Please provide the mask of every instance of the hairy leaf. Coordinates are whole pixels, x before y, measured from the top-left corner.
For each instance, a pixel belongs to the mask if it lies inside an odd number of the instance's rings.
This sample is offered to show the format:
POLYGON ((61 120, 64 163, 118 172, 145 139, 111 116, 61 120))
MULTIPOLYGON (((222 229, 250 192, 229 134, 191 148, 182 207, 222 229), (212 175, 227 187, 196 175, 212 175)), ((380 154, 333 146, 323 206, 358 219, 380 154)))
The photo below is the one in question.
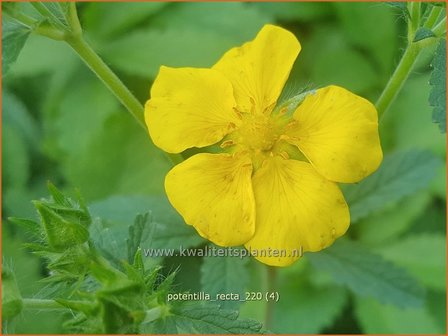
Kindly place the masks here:
MULTIPOLYGON (((118 236, 120 228, 122 230, 132 223, 136 214, 151 211, 152 216, 152 220, 155 226, 154 236, 151 242, 152 248, 156 248, 177 249, 181 246, 185 248, 196 246, 204 240, 197 234, 191 226, 186 225, 180 216, 173 208, 168 201, 166 196, 161 195, 159 196, 113 196, 107 199, 92 204, 90 207, 92 214, 117 225, 112 226, 110 230, 116 232, 118 236)), ((122 237, 127 236, 123 233, 122 237)), ((147 247, 143 245, 142 248, 147 247)))
POLYGON ((129 226, 129 235, 126 241, 127 245, 128 259, 129 264, 133 264, 134 259, 138 250, 141 246, 141 244, 149 244, 148 240, 152 238, 155 226, 152 223, 151 213, 146 213, 143 215, 137 215, 133 225, 129 226))
POLYGON ((30 30, 22 25, 14 21, 7 19, 3 18, 2 23, 2 75, 4 76, 9 70, 11 66, 16 60, 20 52, 25 44, 28 37, 30 33, 30 30))
POLYGON ((263 324, 256 321, 246 319, 242 320, 238 319, 238 311, 222 310, 214 306, 193 305, 187 305, 171 310, 169 315, 164 319, 157 320, 152 327, 152 333, 180 333, 219 334, 253 334, 260 333, 263 324))
MULTIPOLYGON (((201 282, 203 291, 210 294, 212 299, 214 300, 217 294, 237 294, 240 296, 240 300, 244 300, 244 293, 249 280, 249 276, 247 266, 247 258, 240 259, 242 258, 226 256, 227 257, 205 257, 201 269, 201 282)), ((230 309, 236 309, 242 302, 238 300, 219 300, 221 308, 230 309)))
POLYGON ((422 305, 424 292, 416 280, 412 277, 404 270, 387 261, 380 256, 369 251, 354 242, 339 240, 331 247, 318 253, 311 253, 307 255, 312 264, 319 270, 329 272, 337 282, 345 285, 358 295, 373 297, 382 302, 389 303, 402 307, 414 306, 418 306, 422 305))
POLYGON ((427 151, 413 150, 408 151, 397 152, 386 157, 378 170, 373 174, 359 183, 354 185, 348 185, 343 188, 344 194, 349 205, 351 217, 351 221, 355 222, 373 212, 379 211, 403 198, 405 196, 412 194, 421 189, 428 186, 429 182, 433 179, 437 171, 441 164, 440 160, 427 151))

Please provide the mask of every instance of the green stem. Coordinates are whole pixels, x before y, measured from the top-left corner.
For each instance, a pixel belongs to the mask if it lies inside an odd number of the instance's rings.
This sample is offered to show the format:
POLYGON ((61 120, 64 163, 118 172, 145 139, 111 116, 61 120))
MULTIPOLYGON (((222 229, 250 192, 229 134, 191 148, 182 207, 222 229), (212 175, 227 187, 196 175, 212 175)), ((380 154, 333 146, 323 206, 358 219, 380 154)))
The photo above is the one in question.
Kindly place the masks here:
POLYGON ((59 309, 68 309, 57 302, 53 300, 43 299, 37 299, 25 298, 21 301, 23 302, 24 309, 38 309, 42 310, 44 309, 48 310, 59 309))
POLYGON ((133 116, 141 127, 146 128, 143 115, 144 109, 142 105, 114 73, 95 52, 87 42, 80 36, 66 38, 67 43, 72 47, 85 63, 102 81, 127 109, 133 116))
POLYGON ((387 111, 390 106, 401 89, 404 83, 410 74, 419 54, 421 49, 415 44, 410 44, 406 49, 398 65, 390 79, 376 103, 376 106, 378 113, 379 118, 383 117, 385 112, 387 111))
POLYGON ((408 21, 408 39, 409 43, 411 43, 418 28, 420 23, 421 6, 421 2, 411 2, 409 3, 408 4, 408 9, 410 14, 410 18, 408 21))
MULTIPOLYGON (((277 268, 272 266, 266 266, 267 268, 267 276, 268 288, 268 292, 271 293, 276 291, 277 279, 277 268)), ((276 301, 270 300, 267 303, 266 307, 265 322, 265 328, 269 330, 272 326, 273 317, 275 308, 276 301)))
MULTIPOLYGON (((132 115, 137 122, 143 129, 147 130, 144 118, 144 107, 109 67, 105 63, 100 57, 84 39, 82 35, 82 29, 76 11, 76 3, 72 2, 70 5, 67 19, 70 25, 72 32, 65 40, 69 44, 85 63, 118 99, 132 115)), ((183 161, 183 156, 180 154, 176 154, 166 153, 166 155, 173 165, 175 165, 183 161)))

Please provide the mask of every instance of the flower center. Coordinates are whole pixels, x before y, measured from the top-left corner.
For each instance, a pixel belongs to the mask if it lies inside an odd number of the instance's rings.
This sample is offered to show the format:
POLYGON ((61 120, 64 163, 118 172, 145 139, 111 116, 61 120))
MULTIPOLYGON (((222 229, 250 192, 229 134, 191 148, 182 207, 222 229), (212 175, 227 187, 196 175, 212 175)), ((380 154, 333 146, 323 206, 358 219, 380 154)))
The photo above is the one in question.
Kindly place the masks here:
POLYGON ((244 113, 242 116, 243 122, 240 128, 235 133, 233 139, 234 142, 242 146, 246 149, 253 152, 266 151, 270 151, 279 137, 278 128, 270 117, 262 114, 252 114, 244 113))

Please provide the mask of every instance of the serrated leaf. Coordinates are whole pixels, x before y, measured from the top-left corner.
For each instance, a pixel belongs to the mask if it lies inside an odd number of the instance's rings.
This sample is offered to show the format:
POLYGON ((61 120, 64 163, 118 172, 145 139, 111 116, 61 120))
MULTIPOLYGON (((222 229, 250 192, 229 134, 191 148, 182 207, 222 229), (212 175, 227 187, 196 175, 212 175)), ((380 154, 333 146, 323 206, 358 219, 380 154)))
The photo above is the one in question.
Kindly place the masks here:
POLYGON ((319 270, 325 271, 331 274, 337 283, 343 284, 349 288, 355 293, 364 297, 373 297, 381 302, 393 304, 402 307, 419 306, 423 303, 424 291, 417 281, 404 270, 384 259, 379 255, 375 254, 364 248, 360 245, 346 240, 339 240, 331 247, 318 253, 309 253, 307 256, 313 265, 319 270))
POLYGON ((414 150, 397 152, 386 157, 378 170, 373 174, 359 183, 354 185, 348 185, 343 188, 344 195, 349 205, 352 223, 372 213, 383 209, 388 206, 393 204, 401 199, 405 196, 410 195, 428 186, 430 182, 434 177, 442 162, 428 151, 414 150))
MULTIPOLYGON (((226 256, 227 257, 204 257, 201 269, 201 285, 203 291, 210 294, 213 300, 217 294, 239 294, 240 300, 244 300, 244 296, 249 277, 247 266, 248 258, 242 258, 226 256)), ((237 309, 240 305, 242 301, 236 300, 227 300, 219 301, 221 308, 228 309, 237 309)))
POLYGON ((20 52, 25 44, 28 37, 30 33, 30 30, 22 25, 14 21, 4 18, 2 21, 2 74, 3 76, 9 71, 10 67, 16 60, 20 52))
POLYGON ((164 319, 156 320, 152 328, 152 333, 188 333, 211 334, 256 334, 261 332, 262 324, 256 321, 247 319, 241 320, 238 319, 238 311, 221 310, 217 307, 213 306, 193 305, 186 305, 182 307, 170 310, 170 314, 164 319))
POLYGON ((436 51, 432 65, 433 65, 433 70, 429 82, 432 88, 430 92, 429 99, 429 104, 434 107, 433 114, 433 122, 438 123, 441 132, 446 134, 446 39, 440 39, 440 41, 436 51))
MULTIPOLYGON (((408 236, 396 242, 377 248, 378 253, 386 259, 391 261, 398 265, 405 268, 416 278, 423 284, 428 287, 437 290, 446 290, 446 238, 441 234, 427 234, 414 235, 408 236)), ((446 223, 439 223, 444 225, 446 223)))
POLYGON ((320 287, 313 286, 302 279, 290 275, 287 279, 280 281, 276 288, 279 292, 280 297, 279 301, 275 305, 274 315, 272 321, 273 326, 272 331, 276 333, 301 334, 317 334, 322 332, 324 328, 329 327, 339 314, 346 303, 348 298, 347 291, 343 288, 332 285, 320 287))
POLYGON ((137 215, 133 225, 129 226, 129 235, 126 241, 127 245, 128 259, 129 264, 132 264, 136 255, 136 253, 143 243, 147 248, 150 243, 150 239, 153 235, 155 227, 152 223, 151 213, 148 212, 143 215, 137 215))
POLYGON ((66 17, 69 9, 69 2, 51 2, 43 1, 39 3, 48 11, 48 15, 44 16, 50 21, 50 23, 57 27, 64 28, 69 28, 70 26, 68 22, 66 17))
POLYGON ((153 248, 172 249, 186 248, 196 246, 204 241, 195 231, 191 226, 186 225, 178 213, 173 208, 164 194, 159 196, 113 196, 104 200, 91 204, 90 208, 92 215, 97 216, 112 223, 117 224, 109 229, 118 236, 125 237, 126 233, 120 233, 120 230, 124 230, 134 219, 136 214, 151 211, 153 222, 155 226, 154 238, 151 243, 153 248))
POLYGON ((436 36, 432 30, 428 28, 424 27, 419 27, 415 33, 415 34, 413 42, 417 42, 428 38, 434 37, 436 36))

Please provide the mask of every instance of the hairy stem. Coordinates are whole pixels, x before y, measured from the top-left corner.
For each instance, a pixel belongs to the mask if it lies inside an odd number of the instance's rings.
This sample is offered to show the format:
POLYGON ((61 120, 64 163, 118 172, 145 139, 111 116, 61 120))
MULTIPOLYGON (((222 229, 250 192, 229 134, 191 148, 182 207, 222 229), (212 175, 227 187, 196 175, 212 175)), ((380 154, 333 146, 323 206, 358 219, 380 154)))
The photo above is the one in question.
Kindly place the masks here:
POLYGON ((402 56, 400 61, 398 65, 379 98, 375 104, 377 109, 379 118, 382 118, 390 106, 401 89, 406 80, 411 72, 414 65, 420 52, 420 48, 414 44, 409 44, 402 56))
POLYGON ((140 126, 146 129, 143 116, 144 109, 142 105, 116 75, 104 62, 85 40, 80 36, 78 37, 73 37, 67 38, 67 42, 75 51, 87 65, 105 85, 114 94, 133 116, 140 126))
MULTIPOLYGON (((146 131, 146 127, 144 119, 144 107, 118 77, 84 39, 82 35, 82 29, 77 15, 75 2, 70 4, 70 5, 67 19, 70 25, 72 32, 65 40, 95 74, 126 108, 131 114, 140 126, 146 131)), ((181 154, 176 154, 166 153, 166 155, 173 165, 175 165, 183 161, 183 158, 181 154)))

